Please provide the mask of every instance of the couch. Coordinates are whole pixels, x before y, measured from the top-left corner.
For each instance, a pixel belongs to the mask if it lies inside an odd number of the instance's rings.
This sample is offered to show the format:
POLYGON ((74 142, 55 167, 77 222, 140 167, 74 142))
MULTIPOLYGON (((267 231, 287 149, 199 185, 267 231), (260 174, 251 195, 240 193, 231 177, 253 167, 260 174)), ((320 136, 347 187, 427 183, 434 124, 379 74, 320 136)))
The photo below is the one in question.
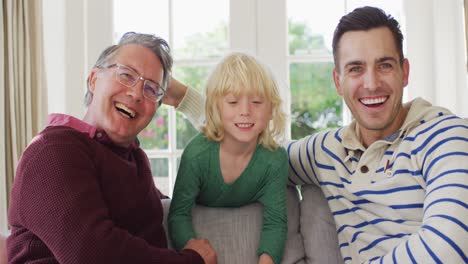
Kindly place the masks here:
MULTIPOLYGON (((335 224, 326 200, 318 187, 312 185, 302 186, 300 193, 294 187, 288 187, 287 201, 288 211, 288 234, 282 263, 287 264, 297 263, 306 264, 326 264, 343 263, 338 246, 335 224)), ((256 253, 262 222, 262 206, 257 203, 237 208, 213 208, 197 205, 192 212, 193 217, 192 221, 198 237, 208 238, 217 252, 219 264, 252 264, 257 263, 258 257, 256 253)), ((163 204, 166 218, 170 205, 170 199, 164 199, 163 204)), ((167 219, 163 219, 166 231, 167 231, 167 219)))
POLYGON ((6 244, 6 236, 0 233, 0 264, 7 264, 6 244))
MULTIPOLYGON (((326 201, 320 189, 314 185, 302 186, 300 194, 295 188, 289 187, 287 196, 288 216, 288 234, 282 263, 287 264, 297 263, 302 264, 328 264, 343 263, 341 255, 339 251, 335 225, 326 201)), ((197 205, 193 210, 193 221, 194 227, 199 237, 208 238, 217 251, 219 264, 252 264, 257 263, 256 249, 259 241, 262 222, 262 205, 255 203, 238 208, 212 208, 197 205)), ((6 263, 5 237, 0 234, 0 264, 6 263)), ((163 201, 165 219, 164 224, 167 233, 167 216, 170 205, 170 199, 164 199, 163 201)), ((172 247, 170 241, 168 246, 172 247)))

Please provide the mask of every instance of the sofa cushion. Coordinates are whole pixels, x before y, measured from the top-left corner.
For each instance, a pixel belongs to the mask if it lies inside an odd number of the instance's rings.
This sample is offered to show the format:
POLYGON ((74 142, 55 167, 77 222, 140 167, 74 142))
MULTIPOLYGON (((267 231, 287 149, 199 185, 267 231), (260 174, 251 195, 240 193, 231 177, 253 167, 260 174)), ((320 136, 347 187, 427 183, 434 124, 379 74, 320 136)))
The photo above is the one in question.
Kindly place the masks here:
POLYGON ((7 258, 6 241, 6 237, 4 236, 0 233, 0 264, 7 264, 7 258))
POLYGON ((301 236, 300 231, 300 217, 299 194, 295 187, 288 187, 287 198, 288 222, 288 231, 284 254, 282 264, 291 264, 293 263, 298 264, 304 263, 305 253, 302 234, 301 236))
MULTIPOLYGON (((209 239, 216 251, 218 256, 218 263, 223 264, 237 263, 253 264, 258 262, 257 249, 260 237, 261 228, 263 220, 263 207, 258 202, 237 208, 214 208, 197 205, 193 210, 192 221, 198 237, 209 239)), ((288 201, 288 236, 282 263, 302 263, 304 256, 304 248, 302 242, 302 238, 299 233, 299 201, 297 191, 293 188, 289 188, 287 197, 288 201)), ((165 199, 163 202, 165 213, 164 225, 167 233, 167 214, 171 200, 165 199)))
POLYGON ((307 264, 320 264, 325 263, 330 264, 339 263, 343 263, 340 251, 339 250, 335 224, 327 202, 320 188, 314 185, 303 185, 301 188, 302 199, 300 205, 300 231, 303 237, 303 241, 306 255, 305 260, 307 264))

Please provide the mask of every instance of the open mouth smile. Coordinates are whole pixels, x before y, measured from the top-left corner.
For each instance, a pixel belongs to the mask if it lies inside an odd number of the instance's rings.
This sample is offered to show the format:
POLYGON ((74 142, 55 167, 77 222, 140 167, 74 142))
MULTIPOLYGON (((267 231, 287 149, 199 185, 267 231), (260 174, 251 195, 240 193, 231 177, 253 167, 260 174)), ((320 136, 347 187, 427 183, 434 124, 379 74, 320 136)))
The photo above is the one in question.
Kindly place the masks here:
POLYGON ((388 100, 388 96, 379 96, 381 97, 365 98, 359 99, 360 102, 366 106, 371 107, 379 106, 386 102, 388 100))
POLYGON ((131 119, 135 118, 136 114, 136 112, 130 109, 126 106, 125 105, 120 103, 116 103, 115 106, 116 109, 124 115, 131 119))
POLYGON ((254 124, 252 123, 236 123, 235 125, 240 128, 249 128, 254 126, 254 124))

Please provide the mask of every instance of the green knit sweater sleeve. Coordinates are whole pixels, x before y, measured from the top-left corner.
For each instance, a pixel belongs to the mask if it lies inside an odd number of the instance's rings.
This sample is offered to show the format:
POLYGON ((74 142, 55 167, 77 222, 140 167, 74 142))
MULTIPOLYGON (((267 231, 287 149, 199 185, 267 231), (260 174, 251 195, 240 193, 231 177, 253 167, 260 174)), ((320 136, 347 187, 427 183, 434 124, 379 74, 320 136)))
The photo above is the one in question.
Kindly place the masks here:
POLYGON ((168 217, 168 224, 169 234, 173 245, 176 250, 181 250, 190 239, 196 237, 196 235, 192 223, 192 209, 195 205, 197 197, 200 191, 200 171, 196 161, 193 157, 193 149, 195 145, 189 143, 182 155, 176 180, 172 199, 168 217))
POLYGON ((283 148, 279 148, 273 156, 271 160, 261 162, 269 164, 270 169, 267 170, 267 174, 265 175, 266 183, 260 192, 259 202, 264 206, 263 223, 260 242, 258 249, 258 254, 260 255, 266 253, 271 256, 275 263, 280 264, 282 259, 285 243, 287 236, 287 211, 286 202, 288 170, 287 161, 288 159, 287 154, 283 148))

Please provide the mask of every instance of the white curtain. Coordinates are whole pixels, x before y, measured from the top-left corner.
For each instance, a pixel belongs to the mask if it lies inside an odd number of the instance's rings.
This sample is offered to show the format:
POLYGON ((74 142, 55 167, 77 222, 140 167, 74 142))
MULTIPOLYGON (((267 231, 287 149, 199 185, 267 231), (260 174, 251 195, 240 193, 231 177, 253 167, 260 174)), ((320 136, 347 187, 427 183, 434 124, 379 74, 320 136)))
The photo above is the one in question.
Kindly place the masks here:
MULTIPOLYGON (((468 0, 464 0, 464 12, 465 28, 465 46, 466 52, 465 56, 467 56, 467 60, 468 58, 468 0)), ((467 61, 467 73, 468 71, 468 60, 467 61)))
POLYGON ((468 105, 467 101, 468 95, 467 73, 465 52, 466 48, 464 27, 464 0, 452 0, 448 1, 432 0, 404 0, 403 4, 405 8, 407 56, 410 62, 410 79, 407 89, 409 100, 420 96, 433 104, 445 107, 461 117, 468 117, 468 105))
POLYGON ((0 33, 0 87, 0 113, 0 152, 3 157, 0 160, 0 231, 5 231, 7 227, 7 211, 9 196, 15 173, 17 163, 22 152, 33 137, 43 127, 47 112, 47 93, 45 83, 42 46, 42 0, 2 0, 0 11, 1 26, 0 33))

